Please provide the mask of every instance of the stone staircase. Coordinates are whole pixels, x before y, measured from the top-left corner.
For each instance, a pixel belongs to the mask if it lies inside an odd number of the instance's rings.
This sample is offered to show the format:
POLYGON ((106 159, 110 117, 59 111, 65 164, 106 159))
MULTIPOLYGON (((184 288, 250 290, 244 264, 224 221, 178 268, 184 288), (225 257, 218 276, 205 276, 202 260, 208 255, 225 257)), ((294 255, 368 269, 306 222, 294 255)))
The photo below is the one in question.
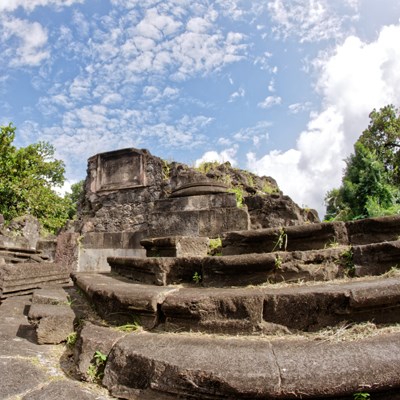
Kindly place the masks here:
MULTIPOLYGON (((142 326, 138 332, 115 336, 115 330, 87 323, 81 331, 77 360, 93 357, 93 339, 103 330, 102 336, 111 338, 97 344, 99 350, 108 355, 102 382, 115 397, 127 399, 324 399, 352 399, 355 393, 369 393, 373 399, 400 399, 400 273, 397 268, 400 258, 400 217, 387 217, 347 223, 315 224, 292 227, 227 233, 222 239, 222 256, 124 258, 118 257, 108 258, 111 274, 73 273, 72 278, 76 286, 85 293, 105 322, 113 326, 142 326)), ((167 243, 170 251, 171 244, 180 240, 153 240, 151 245, 167 243)))

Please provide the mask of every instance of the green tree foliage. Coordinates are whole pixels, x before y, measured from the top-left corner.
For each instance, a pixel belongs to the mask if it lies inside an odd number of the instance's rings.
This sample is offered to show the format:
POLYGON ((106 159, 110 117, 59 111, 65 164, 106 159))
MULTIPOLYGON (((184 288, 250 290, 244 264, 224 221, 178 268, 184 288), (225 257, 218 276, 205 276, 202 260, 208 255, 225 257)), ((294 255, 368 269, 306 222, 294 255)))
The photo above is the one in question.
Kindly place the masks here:
POLYGON ((399 163, 400 159, 400 115, 394 106, 390 105, 380 109, 380 111, 373 110, 370 115, 370 124, 354 145, 354 152, 347 160, 341 187, 328 192, 325 198, 327 209, 326 220, 346 220, 394 214, 400 213, 400 192, 398 186, 400 179, 399 163))
POLYGON ((70 208, 68 212, 69 218, 71 219, 76 215, 77 209, 78 204, 83 194, 84 184, 84 180, 83 180, 71 185, 71 191, 70 193, 66 193, 65 197, 70 201, 70 208))
POLYGON ((4 215, 6 221, 25 214, 29 214, 39 219, 43 227, 50 232, 54 232, 59 228, 63 226, 68 218, 68 211, 71 206, 71 200, 60 196, 54 191, 54 187, 61 187, 64 182, 65 167, 62 161, 54 159, 54 148, 48 142, 41 142, 22 148, 17 148, 13 145, 16 128, 10 123, 8 126, 0 126, 0 213, 4 215))

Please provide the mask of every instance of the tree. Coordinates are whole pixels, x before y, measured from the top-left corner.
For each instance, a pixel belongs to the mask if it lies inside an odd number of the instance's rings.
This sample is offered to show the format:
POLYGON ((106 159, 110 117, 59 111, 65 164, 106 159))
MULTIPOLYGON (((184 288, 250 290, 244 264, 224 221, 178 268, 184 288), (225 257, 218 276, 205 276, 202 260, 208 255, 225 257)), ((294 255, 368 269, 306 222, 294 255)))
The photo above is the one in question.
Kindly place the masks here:
POLYGON ((327 207, 326 220, 347 220, 400 213, 400 193, 398 187, 400 180, 399 162, 400 158, 400 117, 394 106, 390 105, 382 108, 379 112, 373 110, 370 115, 370 124, 354 145, 354 152, 347 160, 341 187, 328 192, 325 198, 325 203, 327 207))
POLYGON ((70 201, 70 208, 68 212, 69 218, 70 219, 71 219, 76 215, 78 204, 80 201, 83 194, 84 186, 84 180, 82 180, 78 182, 71 185, 71 191, 70 193, 66 193, 65 197, 70 201))
POLYGON ((375 109, 369 114, 370 122, 367 129, 363 132, 358 141, 372 151, 375 151, 377 157, 383 164, 385 169, 388 174, 388 178, 392 184, 400 184, 400 170, 399 166, 400 156, 400 110, 398 110, 392 105, 388 105, 377 111, 375 109))
POLYGON ((54 158, 55 151, 53 146, 46 142, 41 142, 17 149, 13 144, 16 129, 11 123, 8 126, 0 126, 0 212, 4 217, 6 221, 25 214, 29 214, 37 218, 45 229, 52 232, 63 226, 68 218, 68 211, 70 207, 70 199, 61 197, 53 189, 62 186, 64 182, 65 167, 63 162, 54 158))

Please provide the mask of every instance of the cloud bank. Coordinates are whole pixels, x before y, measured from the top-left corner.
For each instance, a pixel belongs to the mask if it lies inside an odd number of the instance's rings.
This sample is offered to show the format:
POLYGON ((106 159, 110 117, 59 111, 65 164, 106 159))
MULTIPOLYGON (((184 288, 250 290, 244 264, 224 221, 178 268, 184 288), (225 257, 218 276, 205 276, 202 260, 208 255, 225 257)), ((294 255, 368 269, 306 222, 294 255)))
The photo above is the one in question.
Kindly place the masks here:
POLYGON ((368 124, 368 116, 374 107, 378 109, 387 104, 400 104, 400 49, 400 25, 391 25, 383 28, 375 41, 367 43, 355 36, 350 36, 331 53, 320 55, 313 63, 319 75, 316 88, 322 99, 322 109, 317 113, 311 113, 307 129, 300 133, 294 148, 284 152, 274 150, 258 159, 252 151, 247 154, 247 168, 261 175, 267 174, 274 177, 283 191, 290 195, 300 204, 317 208, 322 217, 324 212, 323 197, 328 190, 340 184, 343 170, 345 166, 344 160, 352 151, 354 143, 368 124))

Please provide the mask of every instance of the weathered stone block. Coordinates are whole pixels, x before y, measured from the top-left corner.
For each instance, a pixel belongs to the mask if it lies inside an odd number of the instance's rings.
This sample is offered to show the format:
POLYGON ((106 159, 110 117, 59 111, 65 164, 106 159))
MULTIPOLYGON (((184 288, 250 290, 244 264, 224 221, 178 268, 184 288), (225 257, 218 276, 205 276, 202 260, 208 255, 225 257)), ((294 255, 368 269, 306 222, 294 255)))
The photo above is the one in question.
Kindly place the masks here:
POLYGON ((104 354, 108 355, 110 351, 117 341, 126 335, 125 334, 116 330, 95 325, 87 321, 81 330, 74 348, 74 358, 78 373, 83 379, 87 380, 89 377, 88 370, 93 360, 94 355, 97 350, 104 354))
POLYGON ((41 289, 38 289, 33 292, 32 299, 32 304, 44 304, 63 305, 67 305, 69 298, 67 293, 64 289, 60 288, 45 288, 41 289))
POLYGON ((202 268, 202 257, 157 257, 141 258, 117 257, 109 257, 107 260, 111 268, 111 271, 131 280, 135 282, 140 283, 163 286, 174 284, 193 282, 193 276, 196 272, 201 274, 202 268))
POLYGON ((40 304, 35 303, 31 307, 28 316, 32 324, 34 324, 36 328, 37 340, 39 344, 57 344, 66 341, 68 334, 74 331, 74 324, 75 314, 68 305, 62 305, 40 304))
POLYGON ((205 237, 170 236, 172 237, 167 237, 143 239, 140 243, 146 250, 146 257, 180 257, 203 256, 207 256, 209 248, 209 239, 205 237))
POLYGON ((395 241, 399 239, 400 233, 400 215, 375 218, 371 218, 349 222, 345 223, 348 233, 349 240, 352 245, 359 245, 389 241, 395 241))
POLYGON ((355 272, 356 276, 375 275, 382 274, 394 267, 400 267, 400 241, 396 241, 379 243, 375 243, 357 246, 352 247, 353 257, 353 261, 355 268, 355 272))

